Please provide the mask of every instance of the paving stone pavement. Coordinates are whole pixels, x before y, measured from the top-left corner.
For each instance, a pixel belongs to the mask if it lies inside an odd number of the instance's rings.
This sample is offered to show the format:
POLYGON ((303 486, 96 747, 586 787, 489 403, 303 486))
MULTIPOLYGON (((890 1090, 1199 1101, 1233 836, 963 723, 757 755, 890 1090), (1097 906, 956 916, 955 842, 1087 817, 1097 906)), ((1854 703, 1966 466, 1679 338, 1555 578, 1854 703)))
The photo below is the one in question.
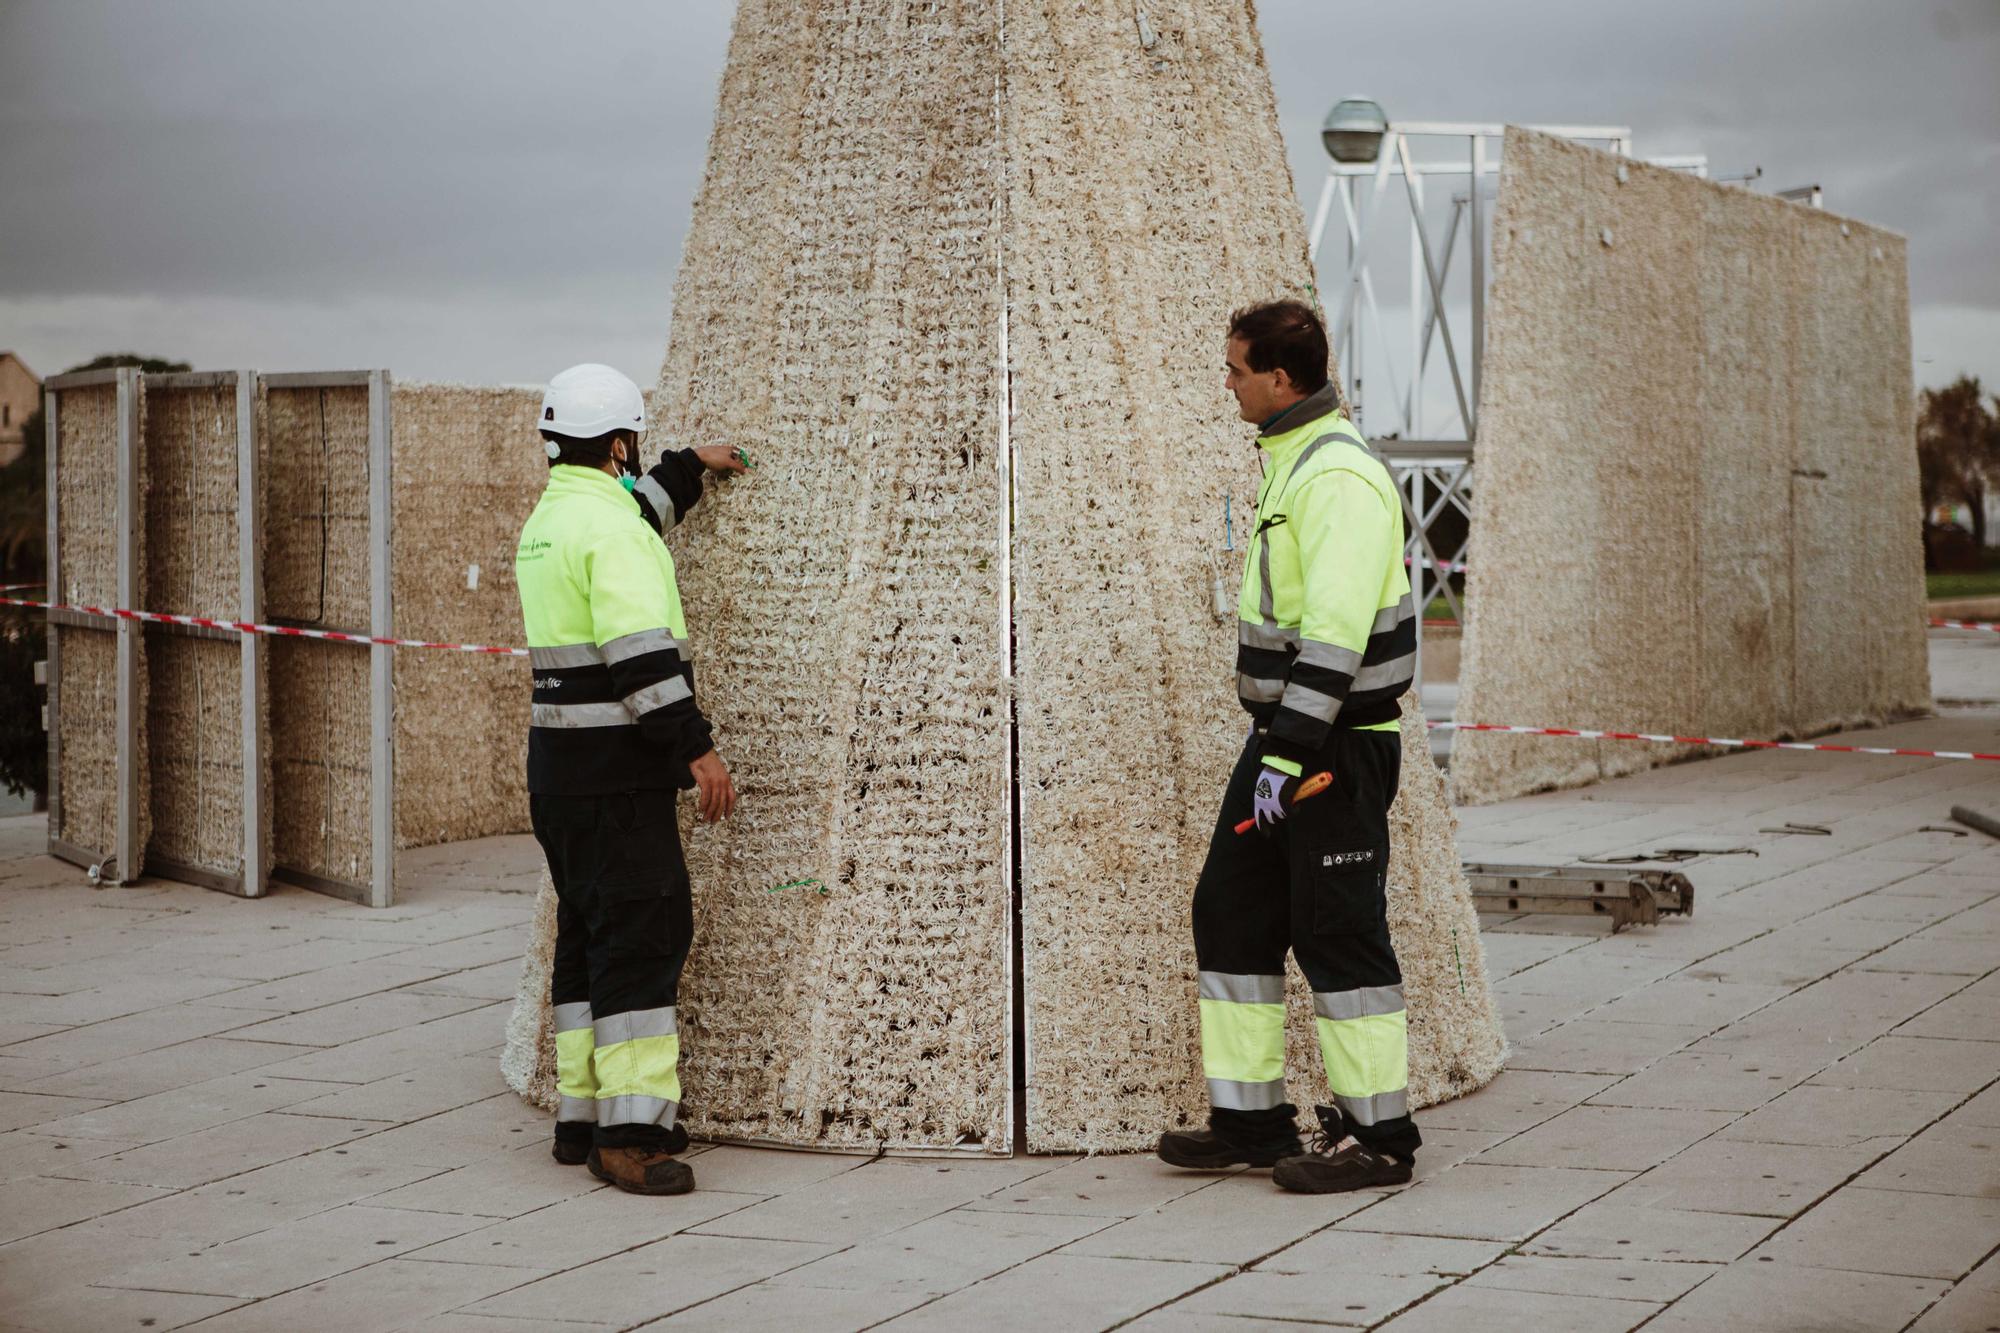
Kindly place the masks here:
MULTIPOLYGON (((1488 1090, 1418 1115, 1429 1141, 1413 1186, 1338 1198, 1284 1196, 1260 1173, 1190 1176, 1143 1157, 920 1161, 698 1146, 698 1193, 674 1200, 626 1197, 547 1157, 545 1120, 506 1092, 496 1065, 536 879, 533 843, 510 837, 404 854, 405 902, 379 913, 285 887, 256 903, 162 881, 100 891, 45 855, 40 817, 0 818, 0 1330, 474 1330, 1007 1327, 1261 1330, 1290 1325, 1424 1330, 1911 1329, 1919 1333, 2000 1328, 2000 842, 1935 830, 1954 803, 2000 812, 2000 764, 1781 753, 1703 759, 1595 786, 1461 811, 1463 855, 1483 861, 1564 861, 1695 846, 1696 913, 1614 935, 1590 917, 1486 918, 1484 937, 1515 1055, 1488 1090), (1827 827, 1826 835, 1772 832, 1789 822, 1827 827)), ((2000 750, 2000 639, 1934 635, 1942 716, 1864 734, 1902 746, 2000 750)))

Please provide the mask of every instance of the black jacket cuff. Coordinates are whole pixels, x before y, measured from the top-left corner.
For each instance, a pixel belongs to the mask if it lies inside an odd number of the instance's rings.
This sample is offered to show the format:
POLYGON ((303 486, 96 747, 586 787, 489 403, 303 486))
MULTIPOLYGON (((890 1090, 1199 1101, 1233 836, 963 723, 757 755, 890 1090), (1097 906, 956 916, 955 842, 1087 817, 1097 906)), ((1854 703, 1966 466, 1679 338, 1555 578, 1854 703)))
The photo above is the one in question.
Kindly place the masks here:
POLYGON ((1260 754, 1264 757, 1275 757, 1300 765, 1302 769, 1313 756, 1313 748, 1286 739, 1273 732, 1268 732, 1261 740, 1260 754))

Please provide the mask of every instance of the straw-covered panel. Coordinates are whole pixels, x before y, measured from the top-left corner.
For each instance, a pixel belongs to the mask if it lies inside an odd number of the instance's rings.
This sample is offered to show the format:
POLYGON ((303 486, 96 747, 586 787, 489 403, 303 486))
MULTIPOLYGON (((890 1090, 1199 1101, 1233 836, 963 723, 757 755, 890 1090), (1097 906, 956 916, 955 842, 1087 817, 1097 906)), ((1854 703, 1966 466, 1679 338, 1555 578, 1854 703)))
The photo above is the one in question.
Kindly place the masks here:
POLYGON ((267 504, 265 556, 266 614, 303 625, 366 632, 369 616, 368 388, 365 384, 320 388, 266 388, 262 478, 267 504))
MULTIPOLYGON (((118 392, 115 384, 58 390, 55 470, 57 587, 50 590, 55 601, 104 607, 120 606, 118 582, 120 514, 118 508, 118 392)), ((117 821, 117 633, 113 621, 100 628, 52 626, 57 641, 56 722, 61 767, 56 775, 58 825, 51 835, 76 847, 109 855, 115 849, 117 821)), ((142 706, 137 716, 138 846, 142 855, 151 831, 148 719, 142 706)), ((144 702, 148 685, 147 638, 135 633, 135 701, 144 702)), ((134 523, 132 538, 143 591, 147 555, 145 523, 134 523)), ((134 483, 139 514, 145 513, 146 461, 141 449, 134 483)), ((135 878, 141 867, 119 867, 121 877, 135 878)), ((144 398, 139 388, 140 426, 143 430, 144 398)))
POLYGON ((58 826, 51 830, 52 836, 79 848, 110 855, 115 850, 117 825, 116 636, 110 632, 59 624, 49 629, 57 642, 58 677, 56 722, 61 765, 56 777, 58 826))
MULTIPOLYGON (((1899 234, 1810 212, 1799 232, 1794 272, 1803 288, 1792 302, 1797 350, 1792 391, 1792 581, 1795 610, 1793 728, 1822 732, 1930 711, 1932 704, 1927 645, 1921 610, 1925 595, 1920 529, 1909 517, 1922 509, 1918 471, 1909 443, 1915 430, 1907 243, 1899 234)), ((1711 217, 1728 206, 1727 199, 1711 198, 1711 217)))
MULTIPOLYGON (((1015 582, 1019 680, 1029 1147, 1042 1151, 1149 1147, 1162 1128, 1204 1115, 1189 907, 1226 775, 1245 731, 1234 689, 1235 593, 1258 478, 1256 450, 1220 380, 1229 311, 1275 297, 1310 298, 1310 264, 1257 31, 1247 4, 1213 3, 1153 12, 1142 29, 1128 4, 1010 3, 1006 22, 1007 271, 1018 474, 1015 582)), ((1413 1092, 1423 1103, 1470 1090, 1497 1071, 1502 1044, 1479 963, 1476 922, 1458 870, 1453 825, 1418 722, 1395 825, 1392 921, 1405 962, 1412 1018, 1413 1092), (1434 966, 1459 938, 1467 984, 1434 966)), ((1299 1101, 1325 1100, 1309 1024, 1296 1023, 1291 1062, 1299 1101)))
MULTIPOLYGON (((1921 568, 1911 416, 1905 245, 1900 237, 1828 214, 1519 130, 1508 132, 1496 221, 1474 528, 1477 537, 1459 713, 1477 721, 1734 736, 1805 735, 1922 711, 1930 702, 1920 620, 1921 568)), ((1460 798, 1481 802, 1637 770, 1690 749, 1468 733, 1456 740, 1452 774, 1460 798)))
MULTIPOLYGON (((369 621, 367 387, 360 385, 329 388, 266 388, 261 451, 265 514, 264 578, 267 616, 312 627, 366 632, 369 621)), ((370 864, 370 767, 369 650, 355 645, 281 638, 270 641, 270 748, 272 753, 274 865, 351 883, 367 881, 370 864)))
MULTIPOLYGON (((513 560, 519 532, 548 474, 536 426, 540 390, 398 383, 391 397, 395 451, 391 571, 395 634, 437 641, 507 645, 524 642, 513 560)), ((412 847, 527 830, 525 755, 530 693, 529 669, 523 659, 436 650, 399 650, 393 658, 396 699, 396 822, 398 846, 412 847)))
MULTIPOLYGON (((1005 1153, 1008 1043, 1005 716, 1001 689, 994 103, 997 75, 997 7, 975 0, 906 9, 859 0, 740 5, 704 184, 685 248, 671 340, 655 401, 655 443, 746 445, 758 467, 746 477, 717 485, 673 541, 694 649, 699 696, 744 802, 726 827, 686 826, 697 932, 680 999, 688 1115, 695 1133, 849 1148, 967 1146, 1005 1153)), ((516 1046, 508 1067, 519 1078, 534 1062, 516 1046)))
POLYGON ((237 642, 148 630, 149 686, 146 702, 149 727, 152 827, 148 853, 175 864, 233 877, 241 874, 244 848, 241 698, 241 649, 237 642))
POLYGON ((363 647, 279 638, 270 645, 271 748, 273 800, 273 865, 352 884, 367 883, 371 867, 370 794, 369 658, 363 647))
MULTIPOLYGON (((174 863, 227 875, 241 874, 243 854, 242 649, 238 639, 199 638, 165 627, 148 627, 150 685, 146 694, 150 736, 152 852, 174 863)), ((147 609, 232 619, 240 612, 238 493, 238 418, 235 386, 171 388, 149 383, 142 450, 148 479, 146 517, 148 558, 142 571, 147 609)))

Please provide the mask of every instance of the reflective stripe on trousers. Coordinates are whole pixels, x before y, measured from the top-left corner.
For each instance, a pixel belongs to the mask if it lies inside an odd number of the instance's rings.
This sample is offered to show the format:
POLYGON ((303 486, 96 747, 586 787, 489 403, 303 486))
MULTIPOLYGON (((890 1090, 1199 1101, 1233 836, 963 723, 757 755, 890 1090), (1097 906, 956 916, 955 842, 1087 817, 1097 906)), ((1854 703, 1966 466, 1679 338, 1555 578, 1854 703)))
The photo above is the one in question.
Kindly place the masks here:
POLYGON ((1234 974, 1204 971, 1200 975, 1200 1018, 1204 1070, 1212 1105, 1236 1110, 1263 1110, 1286 1102, 1284 1071, 1284 977, 1280 975, 1234 974))
MULTIPOLYGON (((1204 1070, 1213 1107, 1238 1110, 1263 1110, 1285 1103, 1284 1056, 1284 978, 1280 975, 1233 974, 1205 971, 1200 974, 1200 1011, 1204 1070)), ((1331 1098, 1353 1121, 1367 1126, 1407 1114, 1407 1018, 1402 985, 1314 993, 1315 1019, 1331 1098)))
POLYGON ((557 1114, 558 1120, 587 1123, 596 1121, 596 1081, 593 1068, 593 1019, 589 1002, 572 1002, 553 1006, 559 1104, 557 1114))
POLYGON ((679 1105, 677 1013, 674 1007, 624 1012, 596 1018, 587 1002, 555 1005, 559 1120, 614 1125, 652 1124, 670 1129, 676 1121, 679 1105))
POLYGON ((597 1082, 597 1120, 600 1125, 655 1124, 669 1128, 674 1124, 681 1095, 677 1066, 679 1046, 676 1009, 670 1006, 650 1010, 630 1011, 598 1018, 594 1026, 593 1068, 597 1082))
POLYGON ((1395 985, 1315 994, 1315 1021, 1332 1101, 1355 1123, 1366 1126, 1408 1115, 1407 1016, 1402 985, 1395 985))

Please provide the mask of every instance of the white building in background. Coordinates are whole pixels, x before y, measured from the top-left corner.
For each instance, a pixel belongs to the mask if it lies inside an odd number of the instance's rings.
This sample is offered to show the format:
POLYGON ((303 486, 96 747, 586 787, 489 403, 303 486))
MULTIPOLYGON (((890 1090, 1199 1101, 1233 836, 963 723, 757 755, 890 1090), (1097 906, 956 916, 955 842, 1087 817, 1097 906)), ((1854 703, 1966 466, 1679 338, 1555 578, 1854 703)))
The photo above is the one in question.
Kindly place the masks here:
POLYGON ((42 381, 12 351, 0 350, 0 467, 10 463, 20 456, 25 446, 23 426, 39 405, 42 381))

